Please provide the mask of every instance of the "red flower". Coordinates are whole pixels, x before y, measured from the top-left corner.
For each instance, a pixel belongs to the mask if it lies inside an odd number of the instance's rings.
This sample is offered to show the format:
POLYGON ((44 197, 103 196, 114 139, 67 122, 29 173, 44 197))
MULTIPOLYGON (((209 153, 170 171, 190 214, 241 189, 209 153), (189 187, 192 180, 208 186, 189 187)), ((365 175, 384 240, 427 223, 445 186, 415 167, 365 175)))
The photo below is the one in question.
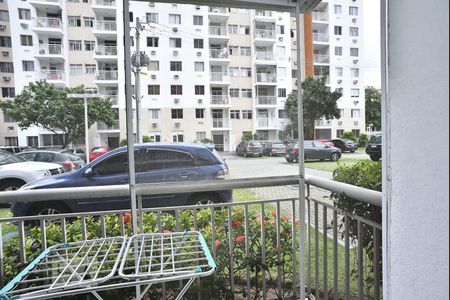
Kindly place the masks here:
POLYGON ((232 227, 235 228, 240 228, 242 226, 242 222, 238 221, 233 221, 232 223, 232 227))
MULTIPOLYGON (((268 223, 269 222, 265 220, 264 223, 264 225, 267 225, 268 223)), ((260 225, 263 223, 260 221, 258 221, 257 224, 260 225)))
POLYGON ((164 230, 163 233, 168 234, 172 233, 172 231, 168 230, 164 230))
POLYGON ((245 236, 241 235, 240 235, 236 237, 235 242, 238 244, 240 244, 244 242, 245 240, 245 236))
POLYGON ((290 221, 291 219, 291 217, 289 216, 283 216, 283 220, 286 221, 290 221))
POLYGON ((130 223, 131 219, 132 219, 132 215, 129 213, 127 213, 123 215, 123 221, 126 223, 130 223))
POLYGON ((223 244, 222 243, 220 240, 216 240, 215 242, 215 246, 218 247, 219 247, 223 244))
POLYGON ((295 222, 295 225, 300 225, 300 221, 299 220, 295 222))
POLYGON ((272 214, 273 217, 277 217, 277 212, 275 211, 273 211, 272 214))

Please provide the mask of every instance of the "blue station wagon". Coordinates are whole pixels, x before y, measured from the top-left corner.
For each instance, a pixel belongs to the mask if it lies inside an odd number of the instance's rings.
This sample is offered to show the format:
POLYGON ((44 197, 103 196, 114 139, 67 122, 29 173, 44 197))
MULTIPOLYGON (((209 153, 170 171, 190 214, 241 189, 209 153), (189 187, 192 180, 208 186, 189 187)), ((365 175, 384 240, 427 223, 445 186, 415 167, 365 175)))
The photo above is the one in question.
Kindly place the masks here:
MULTIPOLYGON (((135 145, 135 159, 136 183, 153 183, 168 182, 214 180, 224 179, 228 174, 228 168, 225 162, 215 150, 202 145, 179 143, 152 143, 135 145)), ((33 182, 22 187, 22 190, 43 189, 116 185, 127 184, 129 180, 127 146, 112 151, 108 153, 80 169, 67 174, 33 182)), ((129 197, 112 198, 50 201, 33 203, 14 203, 11 208, 14 216, 25 216, 46 214, 130 209, 129 197)), ((232 202, 232 190, 201 193, 189 193, 166 195, 143 196, 143 207, 167 207, 185 205, 232 202)))

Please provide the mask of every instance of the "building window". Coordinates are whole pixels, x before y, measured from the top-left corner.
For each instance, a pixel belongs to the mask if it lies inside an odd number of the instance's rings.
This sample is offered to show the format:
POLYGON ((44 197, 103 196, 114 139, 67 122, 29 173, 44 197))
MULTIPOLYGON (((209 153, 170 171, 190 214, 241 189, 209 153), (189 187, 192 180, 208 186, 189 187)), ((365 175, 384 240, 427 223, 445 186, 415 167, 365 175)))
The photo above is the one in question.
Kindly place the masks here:
POLYGON ((196 109, 196 119, 204 119, 205 117, 205 109, 196 109))
POLYGON ((242 97, 245 98, 252 98, 252 90, 250 89, 242 89, 242 97))
POLYGON ((160 85, 148 85, 148 95, 160 95, 160 85))
POLYGON ((354 77, 359 77, 359 69, 357 68, 351 68, 351 76, 354 77))
POLYGON ((80 40, 69 40, 69 50, 72 51, 82 51, 82 41, 80 40))
POLYGON ((251 120, 253 117, 253 111, 251 110, 243 110, 242 113, 242 118, 244 119, 251 120))
POLYGON ((350 56, 354 57, 358 57, 359 55, 359 48, 350 48, 350 56))
POLYGON ((181 23, 181 15, 177 14, 169 14, 169 24, 176 25, 182 24, 181 23))
POLYGON ((251 47, 241 47, 241 55, 244 56, 251 56, 251 47))
POLYGON ((286 111, 287 110, 279 110, 278 113, 278 118, 281 119, 289 119, 289 117, 286 111))
POLYGON ((22 20, 31 20, 31 11, 28 9, 19 8, 18 11, 19 15, 19 19, 22 20))
POLYGON ((285 78, 287 75, 287 69, 283 67, 279 67, 277 70, 278 76, 280 78, 285 78))
POLYGON ((182 46, 182 39, 180 38, 170 38, 169 41, 169 47, 172 48, 181 48, 182 46))
POLYGON ((359 129, 353 129, 352 132, 355 136, 357 138, 361 137, 360 136, 361 130, 359 129))
POLYGON ((343 76, 343 68, 341 67, 337 67, 336 66, 335 71, 336 76, 340 76, 339 77, 343 76))
POLYGON ((0 62, 0 73, 14 73, 14 66, 12 62, 0 62))
POLYGON ((349 8, 349 15, 352 16, 358 16, 359 11, 358 8, 359 7, 355 7, 351 6, 349 8))
POLYGON ((230 110, 230 119, 240 119, 240 111, 238 110, 230 110))
POLYGON ((27 145, 30 147, 34 147, 34 148, 39 146, 38 140, 38 136, 27 136, 27 145))
POLYGON ((281 98, 286 98, 287 96, 287 90, 285 88, 282 88, 278 89, 278 97, 281 98))
POLYGON ((204 47, 204 40, 202 39, 194 39, 194 48, 197 49, 203 49, 204 47))
POLYGON ((277 52, 278 57, 281 58, 285 58, 286 56, 286 47, 282 46, 277 46, 276 50, 277 52))
POLYGON ((201 85, 196 85, 195 88, 195 95, 205 95, 205 86, 201 85))
POLYGON ((15 96, 15 88, 11 87, 2 87, 2 97, 5 98, 14 98, 15 96))
POLYGON ((182 71, 182 62, 180 61, 174 61, 170 62, 170 71, 182 71))
POLYGON ((159 71, 160 69, 160 65, 159 61, 150 61, 150 62, 147 68, 149 72, 150 71, 159 71))
POLYGON ((18 137, 5 137, 5 146, 18 146, 18 137))
POLYGON ((277 25, 276 27, 276 31, 278 35, 284 35, 285 33, 285 26, 283 25, 277 25))
POLYGON ((70 64, 70 75, 82 75, 83 73, 83 65, 81 64, 70 64))
POLYGON ((360 89, 351 89, 351 96, 352 98, 356 98, 360 96, 360 89))
POLYGON ((235 98, 239 98, 240 94, 240 90, 238 89, 230 89, 230 97, 235 98))
POLYGON ((42 137, 43 142, 43 146, 51 147, 56 146, 61 146, 64 144, 65 136, 62 134, 43 134, 42 137))
POLYGON ((84 22, 84 27, 86 27, 93 28, 94 26, 94 18, 92 17, 85 17, 83 18, 84 22))
POLYGON ((147 23, 152 23, 157 24, 158 22, 158 13, 147 13, 146 16, 147 23))
POLYGON ((9 21, 9 16, 8 11, 4 10, 0 10, 0 21, 9 21))
POLYGON ((342 6, 340 5, 334 5, 334 13, 337 14, 342 14, 342 6))
POLYGON ((230 67, 229 69, 229 73, 231 77, 239 77, 240 75, 240 69, 237 67, 230 67))
POLYGON ((350 27, 350 36, 354 37, 358 37, 359 35, 359 28, 357 27, 350 27))
POLYGON ((205 68, 204 66, 204 62, 195 62, 195 72, 204 72, 205 68))
POLYGON ((96 73, 96 65, 94 64, 85 64, 85 73, 88 75, 95 75, 96 73))
POLYGON ((33 39, 31 35, 22 35, 20 36, 21 46, 33 46, 33 39))
POLYGON ((334 29, 334 34, 336 35, 340 35, 338 36, 342 35, 342 26, 335 26, 334 29))
POLYGON ((149 109, 149 119, 154 120, 158 120, 159 118, 160 113, 160 109, 149 109))
POLYGON ((202 26, 203 24, 203 16, 193 16, 193 25, 198 26, 202 26))
POLYGON ((33 72, 35 70, 34 67, 34 61, 22 61, 22 63, 23 71, 28 72, 33 72))
POLYGON ((200 142, 206 139, 206 132, 196 132, 196 141, 200 142))
POLYGON ((338 56, 342 56, 343 54, 343 47, 337 46, 335 48, 335 55, 338 56))
POLYGON ((232 34, 237 35, 239 32, 239 26, 237 25, 228 25, 228 30, 229 34, 232 34))
POLYGON ((95 41, 86 41, 84 42, 85 44, 85 50, 88 51, 94 51, 95 49, 95 41))
POLYGON ((71 27, 81 27, 81 17, 77 16, 68 16, 68 26, 71 27))
POLYGON ((3 112, 4 120, 5 123, 13 123, 17 121, 15 120, 5 112, 3 112))
POLYGON ((12 44, 11 37, 7 36, 0 36, 0 47, 11 48, 12 46, 12 44))
POLYGON ((241 77, 252 77, 252 69, 250 68, 241 68, 241 77))
POLYGON ((344 134, 345 131, 342 129, 338 129, 336 132, 337 139, 338 138, 342 138, 344 134))
POLYGON ((183 109, 172 109, 171 111, 172 119, 183 119, 183 109))
POLYGON ((159 47, 159 38, 157 37, 147 37, 147 47, 159 47))
POLYGON ((182 85, 171 85, 171 95, 182 95, 183 93, 183 89, 182 85))
POLYGON ((250 26, 242 25, 240 27, 240 34, 243 35, 250 35, 250 26))
POLYGON ((235 46, 230 46, 229 49, 229 55, 230 55, 234 56, 239 55, 239 47, 235 46))

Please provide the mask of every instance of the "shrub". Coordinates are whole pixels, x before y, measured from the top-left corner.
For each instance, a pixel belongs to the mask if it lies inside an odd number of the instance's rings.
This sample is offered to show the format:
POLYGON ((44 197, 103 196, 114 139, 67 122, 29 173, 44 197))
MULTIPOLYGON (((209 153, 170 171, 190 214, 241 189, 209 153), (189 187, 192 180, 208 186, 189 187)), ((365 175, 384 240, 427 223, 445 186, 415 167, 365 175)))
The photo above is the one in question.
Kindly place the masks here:
POLYGON ((206 138, 202 140, 201 139, 201 143, 206 144, 214 144, 214 141, 210 139, 206 138))
POLYGON ((253 133, 251 132, 243 132, 242 141, 249 141, 253 139, 253 133))
POLYGON ((151 136, 144 135, 143 138, 143 143, 148 143, 153 142, 151 138, 149 137, 151 136))
POLYGON ((122 139, 120 142, 120 146, 123 147, 127 146, 127 139, 122 139))
POLYGON ((350 140, 356 142, 356 137, 354 133, 352 132, 344 132, 343 136, 341 137, 344 139, 350 140))
POLYGON ((363 148, 366 147, 367 144, 369 140, 369 136, 366 134, 361 134, 358 139, 358 146, 363 148))

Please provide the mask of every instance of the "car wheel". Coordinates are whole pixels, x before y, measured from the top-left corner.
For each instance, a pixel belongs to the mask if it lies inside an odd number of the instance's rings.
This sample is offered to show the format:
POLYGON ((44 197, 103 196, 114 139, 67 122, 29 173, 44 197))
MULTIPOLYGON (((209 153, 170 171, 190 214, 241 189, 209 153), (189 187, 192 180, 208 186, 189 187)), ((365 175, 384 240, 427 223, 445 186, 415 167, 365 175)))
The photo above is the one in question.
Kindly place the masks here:
POLYGON ((217 198, 217 196, 210 194, 200 194, 202 195, 197 195, 192 197, 189 202, 190 205, 196 205, 200 206, 214 204, 219 202, 217 198))
POLYGON ((42 202, 40 203, 34 204, 31 209, 27 212, 27 215, 32 215, 30 216, 39 215, 54 215, 59 214, 70 213, 71 212, 69 208, 63 204, 58 202, 42 202))
POLYGON ((356 150, 352 150, 349 152, 354 153, 356 152, 356 150))
POLYGON ((382 158, 379 156, 372 155, 371 157, 370 155, 371 160, 374 161, 378 161, 382 158))
POLYGON ((339 153, 335 152, 331 154, 330 160, 334 162, 339 161, 340 157, 339 153))
POLYGON ((10 180, 6 180, 0 184, 0 191, 15 191, 25 184, 25 182, 21 180, 16 179, 12 179, 10 180))
POLYGON ((293 163, 294 160, 292 159, 287 159, 286 157, 286 161, 289 163, 293 163))
POLYGON ((244 152, 243 157, 246 158, 248 157, 247 152, 244 152))

